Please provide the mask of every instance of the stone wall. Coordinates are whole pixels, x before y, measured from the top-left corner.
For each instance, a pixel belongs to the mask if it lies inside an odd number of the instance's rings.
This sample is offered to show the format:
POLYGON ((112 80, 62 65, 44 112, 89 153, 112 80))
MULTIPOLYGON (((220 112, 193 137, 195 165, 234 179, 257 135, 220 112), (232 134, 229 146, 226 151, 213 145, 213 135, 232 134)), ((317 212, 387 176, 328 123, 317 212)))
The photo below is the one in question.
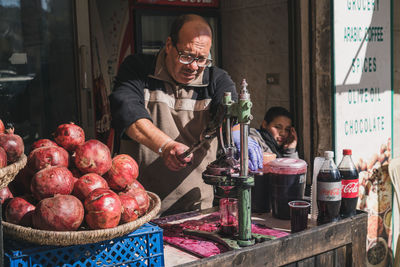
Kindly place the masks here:
POLYGON ((246 78, 250 92, 252 101, 254 105, 252 111, 254 118, 251 124, 252 127, 259 127, 263 119, 265 112, 269 107, 279 105, 284 107, 290 109, 289 71, 288 34, 288 12, 286 0, 251 0, 247 1, 239 0, 221 0, 222 54, 222 65, 232 77, 238 88, 240 88, 241 79, 246 78), (272 74, 272 78, 267 85, 267 74, 272 74))

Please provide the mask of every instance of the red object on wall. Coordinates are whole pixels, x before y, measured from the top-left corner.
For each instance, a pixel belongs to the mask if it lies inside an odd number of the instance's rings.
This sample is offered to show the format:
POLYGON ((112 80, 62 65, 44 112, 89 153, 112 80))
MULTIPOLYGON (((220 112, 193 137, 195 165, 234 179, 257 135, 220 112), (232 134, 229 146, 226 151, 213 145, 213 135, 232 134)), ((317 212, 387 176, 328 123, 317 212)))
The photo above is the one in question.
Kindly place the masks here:
POLYGON ((219 0, 136 0, 136 3, 144 4, 165 5, 193 7, 216 7, 216 9, 219 5, 219 0))

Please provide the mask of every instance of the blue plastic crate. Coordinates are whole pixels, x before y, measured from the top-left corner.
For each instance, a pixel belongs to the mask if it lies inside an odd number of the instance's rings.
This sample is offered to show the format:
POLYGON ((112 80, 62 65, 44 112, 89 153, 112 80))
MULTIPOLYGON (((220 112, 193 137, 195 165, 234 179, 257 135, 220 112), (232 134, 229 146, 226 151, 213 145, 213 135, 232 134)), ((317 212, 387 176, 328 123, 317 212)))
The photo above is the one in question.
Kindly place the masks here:
POLYGON ((5 238, 4 243, 4 258, 5 266, 16 267, 38 267, 69 266, 78 267, 101 266, 154 266, 152 267, 164 266, 162 229, 151 223, 146 223, 134 232, 121 237, 106 241, 91 244, 68 246, 42 246, 30 243, 22 242, 5 238))

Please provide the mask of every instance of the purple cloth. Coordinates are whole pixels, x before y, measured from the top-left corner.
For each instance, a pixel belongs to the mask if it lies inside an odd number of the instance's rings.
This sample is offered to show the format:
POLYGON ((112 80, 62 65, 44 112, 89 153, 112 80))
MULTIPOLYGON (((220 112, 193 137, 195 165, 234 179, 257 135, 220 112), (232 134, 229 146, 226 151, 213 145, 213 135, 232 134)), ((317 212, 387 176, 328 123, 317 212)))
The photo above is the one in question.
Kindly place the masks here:
MULTIPOLYGON (((158 223, 163 230, 163 240, 167 243, 193 254, 201 258, 213 256, 228 251, 228 248, 217 242, 203 238, 184 234, 182 229, 198 230, 202 231, 215 232, 219 230, 219 213, 216 212, 198 220, 188 220, 182 223, 177 224, 163 223, 158 223)), ((273 236, 277 238, 288 235, 288 233, 281 231, 272 229, 262 225, 252 223, 252 233, 273 236)))

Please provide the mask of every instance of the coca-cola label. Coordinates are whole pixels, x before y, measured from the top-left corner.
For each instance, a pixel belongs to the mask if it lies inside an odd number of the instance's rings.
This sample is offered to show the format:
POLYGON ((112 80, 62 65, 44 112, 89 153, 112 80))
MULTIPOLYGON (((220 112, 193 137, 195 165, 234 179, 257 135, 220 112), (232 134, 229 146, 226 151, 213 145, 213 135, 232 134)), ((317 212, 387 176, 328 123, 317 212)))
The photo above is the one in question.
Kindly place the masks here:
POLYGON ((317 182, 317 190, 318 194, 317 195, 317 199, 321 201, 340 201, 341 199, 342 184, 341 181, 337 181, 339 182, 317 182))
POLYGON ((354 198, 358 197, 359 185, 359 181, 358 179, 348 180, 342 179, 342 198, 354 198))

